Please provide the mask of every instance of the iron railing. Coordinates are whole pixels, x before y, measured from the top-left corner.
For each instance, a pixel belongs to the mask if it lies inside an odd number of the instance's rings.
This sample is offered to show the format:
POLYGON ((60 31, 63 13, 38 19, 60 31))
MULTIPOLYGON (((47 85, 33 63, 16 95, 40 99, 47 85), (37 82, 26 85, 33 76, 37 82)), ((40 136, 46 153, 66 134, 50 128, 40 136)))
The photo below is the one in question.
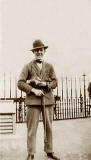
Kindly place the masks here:
MULTIPOLYGON (((91 101, 88 95, 88 94, 87 90, 89 81, 86 75, 85 74, 79 78, 77 77, 61 77, 59 80, 58 86, 56 90, 54 90, 55 99, 54 112, 54 117, 53 115, 54 120, 66 119, 83 118, 90 117, 91 115, 91 101)), ((0 83, 0 100, 13 100, 16 106, 16 122, 25 122, 26 120, 26 112, 27 108, 25 104, 25 93, 17 89, 17 78, 14 78, 14 76, 6 76, 5 72, 2 76, 1 74, 0 83)), ((40 114, 40 120, 42 120, 42 114, 40 114)))

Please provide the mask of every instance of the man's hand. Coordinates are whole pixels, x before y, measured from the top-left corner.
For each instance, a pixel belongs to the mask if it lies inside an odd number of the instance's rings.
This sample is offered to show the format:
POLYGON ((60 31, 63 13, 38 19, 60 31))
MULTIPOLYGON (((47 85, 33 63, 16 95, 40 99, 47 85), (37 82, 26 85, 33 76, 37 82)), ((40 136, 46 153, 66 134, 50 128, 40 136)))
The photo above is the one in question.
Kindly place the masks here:
POLYGON ((44 95, 43 91, 39 89, 32 88, 32 90, 31 90, 36 96, 40 96, 44 95))
POLYGON ((41 80, 38 76, 37 79, 34 80, 35 84, 38 86, 46 86, 46 82, 41 81, 41 80))
POLYGON ((41 83, 40 81, 35 79, 34 81, 35 85, 37 85, 41 83))

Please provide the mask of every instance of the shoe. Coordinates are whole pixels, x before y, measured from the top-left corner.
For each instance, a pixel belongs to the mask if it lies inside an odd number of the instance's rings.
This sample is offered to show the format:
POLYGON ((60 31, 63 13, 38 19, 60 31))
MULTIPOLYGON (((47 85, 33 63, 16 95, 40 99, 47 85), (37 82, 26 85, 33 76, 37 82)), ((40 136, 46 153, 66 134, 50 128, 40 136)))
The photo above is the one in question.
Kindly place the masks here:
POLYGON ((27 160, 34 160, 34 155, 28 155, 27 160))
POLYGON ((53 154, 55 153, 47 153, 47 156, 55 160, 60 160, 60 158, 59 158, 55 155, 53 154))

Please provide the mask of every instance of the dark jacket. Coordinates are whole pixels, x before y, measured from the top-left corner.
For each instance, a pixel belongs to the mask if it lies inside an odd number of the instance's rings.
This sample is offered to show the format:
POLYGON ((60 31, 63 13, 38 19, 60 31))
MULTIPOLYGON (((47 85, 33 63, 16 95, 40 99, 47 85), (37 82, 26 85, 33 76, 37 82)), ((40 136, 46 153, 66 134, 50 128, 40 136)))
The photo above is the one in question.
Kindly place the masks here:
POLYGON ((41 68, 41 71, 37 65, 35 60, 32 61, 26 65, 24 67, 20 75, 18 82, 18 88, 23 91, 26 92, 26 97, 25 101, 26 105, 41 105, 41 97, 39 97, 35 95, 31 91, 32 87, 33 87, 32 85, 27 83, 27 80, 30 80, 34 78, 39 77, 42 81, 46 82, 47 85, 46 88, 43 89, 45 96, 45 105, 50 105, 54 104, 53 88, 54 89, 55 89, 57 85, 57 79, 55 74, 54 69, 52 65, 43 61, 42 70, 41 68))

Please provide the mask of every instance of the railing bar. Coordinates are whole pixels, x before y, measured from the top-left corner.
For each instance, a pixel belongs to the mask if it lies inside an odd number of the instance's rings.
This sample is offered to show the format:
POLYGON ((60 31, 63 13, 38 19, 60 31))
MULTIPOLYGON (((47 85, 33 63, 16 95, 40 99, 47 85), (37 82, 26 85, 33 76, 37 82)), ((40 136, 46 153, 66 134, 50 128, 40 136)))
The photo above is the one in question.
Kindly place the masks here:
POLYGON ((11 97, 11 74, 10 76, 10 99, 11 97))

